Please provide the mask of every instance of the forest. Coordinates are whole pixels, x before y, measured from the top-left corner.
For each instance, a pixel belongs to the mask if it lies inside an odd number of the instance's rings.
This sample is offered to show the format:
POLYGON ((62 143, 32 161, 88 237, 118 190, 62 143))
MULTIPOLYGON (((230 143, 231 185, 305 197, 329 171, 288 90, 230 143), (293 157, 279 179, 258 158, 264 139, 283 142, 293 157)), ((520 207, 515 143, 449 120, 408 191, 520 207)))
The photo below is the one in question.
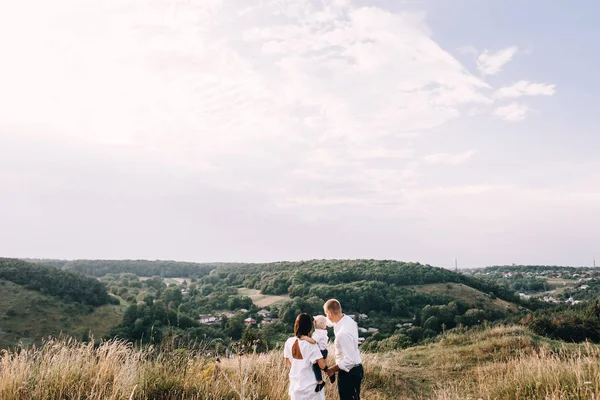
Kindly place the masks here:
POLYGON ((188 262, 168 261, 128 260, 75 260, 71 261, 65 260, 39 260, 33 259, 28 260, 39 265, 51 266, 63 270, 80 273, 96 277, 102 277, 108 274, 128 273, 140 276, 184 277, 199 277, 204 276, 219 265, 218 263, 212 264, 204 264, 188 262))
POLYGON ((93 278, 81 274, 65 271, 50 267, 32 264, 25 261, 14 259, 0 258, 0 278, 24 286, 29 289, 31 289, 72 302, 78 302, 94 306, 98 306, 114 302, 109 295, 104 284, 93 278))
MULTIPOLYGON (((296 315, 301 312, 322 314, 322 304, 329 298, 336 298, 342 302, 345 312, 354 315, 361 326, 366 348, 375 351, 393 346, 407 346, 435 336, 444 331, 455 327, 481 324, 485 321, 497 321, 515 313, 518 306, 505 310, 488 305, 496 299, 505 299, 515 304, 522 302, 510 289, 451 271, 422 264, 382 260, 315 260, 304 262, 285 262, 265 264, 197 264, 179 278, 182 282, 166 284, 165 278, 174 272, 169 267, 177 268, 177 264, 144 262, 153 266, 147 270, 155 273, 160 265, 163 277, 142 278, 129 272, 111 273, 100 278, 111 293, 129 304, 121 324, 113 330, 113 335, 132 340, 159 341, 165 336, 174 334, 192 341, 197 339, 218 340, 226 344, 260 338, 264 347, 275 347, 290 333, 296 315), (458 298, 442 293, 419 291, 417 285, 445 284, 449 287, 464 285, 483 295, 476 303, 468 298, 458 298), (287 300, 264 307, 271 317, 266 324, 251 299, 238 293, 241 288, 255 289, 266 295, 286 296, 287 300), (203 314, 217 316, 215 323, 199 324, 196 316, 203 314), (245 317, 258 321, 256 325, 244 324, 245 317), (230 313, 229 318, 222 317, 223 313, 230 313)), ((120 266, 117 262, 79 261, 71 264, 94 275, 100 275, 94 268, 116 271, 131 271, 133 265, 141 266, 142 262, 127 262, 120 266)))

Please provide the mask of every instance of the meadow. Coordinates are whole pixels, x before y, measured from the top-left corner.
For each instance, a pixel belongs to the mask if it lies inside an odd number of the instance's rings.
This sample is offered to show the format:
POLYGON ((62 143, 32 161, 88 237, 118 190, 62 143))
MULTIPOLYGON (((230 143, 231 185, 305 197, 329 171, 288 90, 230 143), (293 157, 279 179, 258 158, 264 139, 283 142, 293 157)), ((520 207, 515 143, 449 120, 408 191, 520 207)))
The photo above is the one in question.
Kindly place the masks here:
MULTIPOLYGON (((123 399, 238 399, 242 400, 259 399, 287 400, 287 372, 280 350, 218 360, 200 347, 194 349, 177 348, 174 341, 165 342, 159 347, 148 346, 141 349, 123 341, 111 340, 95 345, 67 338, 45 341, 41 346, 24 347, 0 352, 0 398, 5 400, 42 399, 112 400, 123 399)), ((398 351, 363 355, 366 375, 363 387, 363 399, 435 399, 439 400, 484 399, 600 399, 600 347, 589 344, 566 344, 542 338, 519 326, 500 326, 469 330, 456 330, 447 332, 428 344, 398 351)), ((326 397, 336 399, 335 385, 326 385, 326 397)))

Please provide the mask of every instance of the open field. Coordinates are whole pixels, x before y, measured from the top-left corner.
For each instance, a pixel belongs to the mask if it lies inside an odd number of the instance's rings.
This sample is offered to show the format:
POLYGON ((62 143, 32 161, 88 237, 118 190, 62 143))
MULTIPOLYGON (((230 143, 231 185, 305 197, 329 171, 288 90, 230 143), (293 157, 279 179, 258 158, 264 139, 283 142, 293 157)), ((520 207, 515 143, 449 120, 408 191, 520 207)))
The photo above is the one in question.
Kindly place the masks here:
POLYGON ((459 300, 473 308, 487 309, 491 309, 504 312, 508 310, 517 311, 517 306, 513 304, 498 298, 493 299, 488 295, 470 287, 462 284, 450 283, 440 283, 438 284, 433 284, 406 286, 418 292, 434 293, 438 295, 447 296, 459 300))
MULTIPOLYGON (((219 363, 199 352, 171 348, 168 342, 161 352, 155 348, 137 349, 123 342, 107 341, 97 348, 71 340, 49 341, 40 348, 0 353, 0 398, 7 400, 30 400, 44 398, 61 398, 94 400, 147 399, 202 399, 287 400, 287 371, 280 351, 226 359, 219 363)), ((365 373, 362 398, 368 400, 415 399, 455 400, 472 399, 542 399, 555 400, 578 399, 587 400, 598 399, 600 395, 600 348, 592 345, 566 345, 543 339, 518 326, 511 326, 459 332, 449 331, 432 344, 387 353, 363 354, 365 373)), ((336 398, 335 385, 326 385, 327 399, 336 398)))
POLYGON ((267 295, 261 294, 259 290, 244 288, 240 288, 237 292, 241 295, 250 297, 255 305, 259 307, 264 307, 273 305, 273 304, 289 300, 289 296, 281 296, 267 295))
POLYGON ((578 283, 577 281, 572 279, 554 278, 545 278, 549 285, 550 284, 559 287, 565 287, 569 286, 572 287, 577 285, 578 283))
POLYGON ((542 292, 538 292, 533 294, 534 297, 541 297, 551 295, 556 296, 564 292, 577 286, 578 282, 574 280, 558 278, 544 278, 554 289, 542 292))
MULTIPOLYGON (((175 278, 163 278, 163 280, 167 285, 171 284, 175 284, 179 285, 183 283, 185 281, 190 282, 190 278, 183 277, 179 278, 177 277, 173 277, 175 278)), ((148 280, 152 278, 153 277, 139 277, 139 280, 142 281, 148 280)))

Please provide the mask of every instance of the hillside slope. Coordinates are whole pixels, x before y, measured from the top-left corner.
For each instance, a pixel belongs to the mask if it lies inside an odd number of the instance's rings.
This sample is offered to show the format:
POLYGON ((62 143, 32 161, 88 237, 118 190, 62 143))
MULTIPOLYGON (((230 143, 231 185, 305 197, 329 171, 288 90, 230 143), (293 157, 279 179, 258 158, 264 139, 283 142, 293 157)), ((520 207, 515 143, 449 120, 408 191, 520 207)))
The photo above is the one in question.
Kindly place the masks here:
POLYGON ((0 348, 17 345, 20 341, 26 345, 35 343, 39 344, 44 337, 58 335, 62 332, 80 339, 89 331, 98 339, 109 333, 111 328, 121 322, 122 314, 121 307, 116 305, 105 305, 96 308, 76 303, 72 303, 35 291, 5 280, 0 280, 0 332, 0 348))
POLYGON ((462 302, 470 307, 503 312, 511 311, 514 312, 518 311, 519 307, 513 303, 497 298, 466 285, 459 283, 449 283, 443 284, 432 284, 408 286, 408 288, 412 289, 418 292, 429 293, 433 293, 457 300, 462 302))

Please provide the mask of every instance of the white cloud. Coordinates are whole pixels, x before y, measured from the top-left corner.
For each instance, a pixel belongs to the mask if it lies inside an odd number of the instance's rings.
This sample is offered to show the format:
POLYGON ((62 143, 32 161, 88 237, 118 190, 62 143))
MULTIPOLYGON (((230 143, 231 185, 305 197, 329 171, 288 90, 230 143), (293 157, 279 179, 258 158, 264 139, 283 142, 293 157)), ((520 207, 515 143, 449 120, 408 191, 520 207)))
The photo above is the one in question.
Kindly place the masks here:
MULTIPOLYGON (((276 193, 287 193, 322 176, 336 183, 350 175, 354 183, 388 179, 391 188, 401 184, 394 177, 415 177, 414 166, 407 167, 418 134, 460 117, 474 107, 491 104, 488 83, 468 72, 460 62, 434 41, 423 13, 394 13, 378 7, 358 7, 347 1, 328 3, 300 1, 194 1, 173 3, 133 1, 124 4, 120 1, 62 0, 52 6, 46 2, 25 0, 0 12, 0 46, 8 50, 2 66, 4 74, 0 75, 0 124, 16 126, 53 140, 85 143, 110 152, 113 145, 164 163, 188 166, 209 176, 220 184, 232 187, 243 185, 270 191, 275 176, 302 176, 306 181, 296 182, 283 178, 276 180, 290 189, 276 193), (30 16, 30 9, 40 12, 30 16)), ((373 190, 387 187, 380 182, 373 190)))
POLYGON ((478 152, 475 150, 471 150, 461 153, 436 153, 423 156, 422 159, 427 163, 433 165, 459 165, 467 163, 478 152))
POLYGON ((532 83, 525 80, 521 80, 512 85, 503 87, 497 90, 495 94, 495 98, 514 98, 524 96, 551 96, 555 94, 555 89, 556 85, 543 83, 532 83))
MULTIPOLYGON (((196 232, 203 231, 209 244, 213 231, 226 237, 241 228, 236 219, 247 221, 252 240, 267 232, 278 232, 274 238, 283 241, 280 226, 268 218, 286 214, 286 232, 295 230, 293 221, 314 216, 349 221, 362 214, 369 226, 376 217, 386 221, 399 216, 419 217, 439 211, 443 198, 432 196, 430 209, 411 201, 425 184, 437 184, 441 168, 423 168, 423 164, 458 165, 470 161, 476 152, 427 154, 427 141, 454 122, 473 113, 486 124, 495 97, 484 77, 472 73, 436 41, 424 14, 391 11, 382 6, 361 7, 350 1, 266 0, 190 1, 96 0, 24 0, 0 3, 0 46, 3 50, 0 75, 0 146, 11 141, 36 144, 39 153, 53 156, 31 170, 29 146, 18 146, 0 172, 0 185, 13 197, 0 210, 9 210, 15 224, 57 226, 72 208, 81 212, 68 221, 80 229, 80 216, 94 208, 93 220, 129 221, 131 215, 138 216, 148 236, 154 227, 169 226, 161 231, 182 233, 167 239, 195 242, 188 248, 197 249, 196 232), (143 181, 143 193, 137 193, 133 182, 143 181), (216 220, 224 216, 232 220, 226 225, 216 220), (277 229, 263 228, 264 219, 277 229), (31 209, 23 209, 24 199, 31 203, 31 209), (93 168, 73 168, 86 165, 94 160, 93 168), (52 199, 35 205, 37 198, 52 199), (73 162, 72 154, 85 154, 73 162)), ((482 53, 479 63, 486 76, 499 71, 514 53, 482 53)), ((524 117, 526 106, 517 105, 517 112, 495 111, 508 120, 524 117)), ((262 240, 265 254, 275 248, 269 240, 262 240)), ((129 233, 118 224, 113 224, 116 231, 129 233)), ((112 236, 97 228, 96 235, 112 236)), ((154 247, 140 242, 138 249, 154 247)))
POLYGON ((300 156, 298 143, 316 143, 323 138, 345 141, 357 151, 372 152, 381 146, 371 138, 401 135, 435 127, 461 115, 461 106, 489 103, 485 82, 467 72, 457 60, 434 41, 422 14, 394 13, 375 7, 356 7, 343 0, 327 5, 302 1, 240 2, 200 1, 165 3, 109 0, 105 2, 62 0, 53 7, 42 1, 25 0, 0 11, 0 44, 6 49, 0 78, 2 122, 20 125, 31 124, 31 114, 41 124, 51 128, 43 133, 69 141, 128 145, 137 152, 149 152, 167 161, 192 163, 225 154, 262 152, 265 142, 281 151, 288 149, 300 156), (244 13, 235 11, 244 4, 244 13))
POLYGON ((486 50, 477 58, 477 67, 482 75, 494 75, 501 71, 501 70, 507 63, 511 61, 513 57, 516 53, 518 49, 515 45, 498 51, 493 53, 486 50))
POLYGON ((520 121, 525 119, 526 115, 529 110, 529 106, 516 102, 503 106, 497 107, 493 114, 504 119, 511 122, 515 122, 520 121))

